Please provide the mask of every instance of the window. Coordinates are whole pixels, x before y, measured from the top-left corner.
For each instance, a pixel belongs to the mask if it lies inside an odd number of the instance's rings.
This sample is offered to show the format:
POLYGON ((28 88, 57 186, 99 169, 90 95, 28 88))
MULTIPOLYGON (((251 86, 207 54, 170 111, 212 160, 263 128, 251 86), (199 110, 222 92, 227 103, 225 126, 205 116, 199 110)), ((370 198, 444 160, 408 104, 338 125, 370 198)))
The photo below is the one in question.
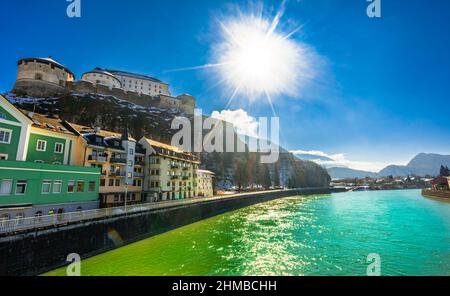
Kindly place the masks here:
POLYGON ((42 193, 45 194, 49 194, 51 191, 51 184, 52 182, 48 180, 44 180, 42 184, 42 193))
POLYGON ((0 160, 8 160, 8 154, 0 154, 0 160))
POLYGON ((11 135, 12 131, 10 130, 4 129, 0 129, 0 143, 10 144, 11 140, 11 135))
POLYGON ((73 181, 69 181, 68 183, 67 192, 70 193, 74 193, 75 186, 75 182, 73 181))
POLYGON ((36 150, 41 152, 45 152, 46 150, 46 148, 47 142, 42 140, 38 140, 37 143, 36 150))
POLYGON ((131 160, 128 161, 128 166, 131 167, 135 166, 134 165, 133 161, 131 160))
POLYGON ((112 187, 114 186, 114 179, 109 179, 109 186, 112 187))
POLYGON ((16 195, 24 195, 26 193, 27 181, 25 180, 18 180, 16 184, 16 195))
POLYGON ((88 191, 91 192, 95 192, 96 188, 96 183, 95 181, 91 181, 89 182, 88 191))
POLYGON ((104 179, 100 179, 100 185, 101 187, 105 187, 106 185, 106 180, 104 179))
POLYGON ((12 180, 3 180, 1 181, 0 190, 0 195, 9 195, 11 194, 12 186, 12 180))
POLYGON ((55 148, 54 152, 56 153, 60 153, 59 154, 63 153, 63 151, 64 145, 61 143, 57 143, 55 144, 55 148))
POLYGON ((84 181, 78 181, 77 184, 77 192, 84 192, 84 181))
POLYGON ((54 162, 51 164, 56 165, 60 165, 63 163, 59 162, 54 162))
POLYGON ((62 181, 54 181, 53 186, 53 193, 61 193, 62 191, 62 181))
POLYGON ((41 160, 35 160, 34 162, 38 164, 42 164, 45 162, 41 160))
POLYGON ((120 182, 121 184, 120 179, 116 179, 115 181, 115 185, 116 187, 120 187, 120 182))
POLYGON ((129 149, 129 154, 132 155, 134 155, 134 149, 129 148, 131 149, 129 149))

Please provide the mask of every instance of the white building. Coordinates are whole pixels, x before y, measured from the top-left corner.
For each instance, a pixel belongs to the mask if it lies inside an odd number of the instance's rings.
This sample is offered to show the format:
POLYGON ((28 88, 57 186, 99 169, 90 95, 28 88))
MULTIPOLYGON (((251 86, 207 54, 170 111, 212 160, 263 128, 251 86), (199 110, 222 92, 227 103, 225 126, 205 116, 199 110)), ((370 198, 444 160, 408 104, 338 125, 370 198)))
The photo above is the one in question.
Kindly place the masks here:
POLYGON ((197 190, 197 195, 203 197, 213 197, 214 195, 214 186, 213 179, 215 175, 213 172, 205 170, 199 170, 201 169, 197 170, 197 182, 196 186, 197 190))
POLYGON ((135 92, 141 94, 153 96, 163 95, 170 96, 169 85, 155 78, 144 75, 115 70, 105 69, 99 69, 114 75, 121 83, 122 89, 126 91, 135 92))
POLYGON ((95 68, 94 70, 87 72, 82 75, 82 80, 90 82, 96 85, 102 85, 106 86, 110 88, 122 88, 122 84, 120 80, 112 74, 100 68, 95 68))

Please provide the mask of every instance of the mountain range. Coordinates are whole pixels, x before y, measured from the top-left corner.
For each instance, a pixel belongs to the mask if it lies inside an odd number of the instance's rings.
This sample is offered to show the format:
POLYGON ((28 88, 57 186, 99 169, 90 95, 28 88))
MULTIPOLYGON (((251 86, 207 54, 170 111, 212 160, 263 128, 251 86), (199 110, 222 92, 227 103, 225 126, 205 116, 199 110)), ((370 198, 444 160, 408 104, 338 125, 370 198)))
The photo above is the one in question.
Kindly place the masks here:
MULTIPOLYGON (((328 165, 327 169, 332 179, 358 178, 373 177, 385 177, 389 176, 400 177, 404 177, 413 175, 420 176, 437 176, 440 172, 440 168, 442 165, 450 167, 450 155, 445 155, 430 153, 420 153, 411 160, 406 166, 398 165, 390 165, 378 172, 373 172, 357 170, 346 167, 340 167, 328 165)), ((311 156, 295 155, 301 159, 311 159, 311 156)))

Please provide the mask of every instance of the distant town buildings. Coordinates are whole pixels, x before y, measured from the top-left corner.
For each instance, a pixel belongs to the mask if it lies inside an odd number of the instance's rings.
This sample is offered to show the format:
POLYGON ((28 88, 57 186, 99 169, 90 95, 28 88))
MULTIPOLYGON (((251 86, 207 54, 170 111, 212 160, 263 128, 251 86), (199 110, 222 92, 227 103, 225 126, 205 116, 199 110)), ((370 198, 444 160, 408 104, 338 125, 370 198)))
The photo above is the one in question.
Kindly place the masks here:
POLYGON ((164 109, 176 109, 189 115, 194 114, 195 104, 195 98, 187 94, 183 94, 175 97, 171 95, 168 84, 156 78, 145 75, 116 70, 100 68, 96 68, 83 74, 81 80, 77 81, 74 74, 66 67, 51 58, 26 58, 18 61, 18 69, 17 78, 13 90, 13 92, 19 95, 25 95, 38 98, 45 97, 55 97, 66 94, 75 93, 98 94, 112 96, 146 107, 156 107, 164 109))
POLYGON ((100 128, 83 126, 65 121, 56 117, 26 111, 17 108, 4 97, 0 95, 0 219, 4 220, 95 209, 99 207, 112 207, 157 201, 193 198, 199 196, 212 196, 212 173, 198 170, 200 163, 198 157, 175 147, 152 140, 145 137, 138 141, 129 135, 126 129, 121 133, 106 131, 100 128), (197 182, 200 175, 201 184, 197 182))

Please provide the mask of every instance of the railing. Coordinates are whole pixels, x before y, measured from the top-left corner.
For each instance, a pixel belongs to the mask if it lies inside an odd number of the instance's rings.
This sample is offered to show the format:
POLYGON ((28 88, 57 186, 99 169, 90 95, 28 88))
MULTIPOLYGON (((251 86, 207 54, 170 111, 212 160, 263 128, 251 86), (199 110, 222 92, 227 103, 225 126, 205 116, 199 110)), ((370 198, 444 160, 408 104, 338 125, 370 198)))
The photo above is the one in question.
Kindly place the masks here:
POLYGON ((134 175, 134 177, 140 178, 144 177, 144 173, 139 173, 135 172, 134 175))
POLYGON ((125 176, 125 172, 115 171, 111 171, 107 174, 112 177, 123 177, 125 176))
POLYGON ((208 198, 194 198, 179 200, 175 200, 156 202, 118 207, 112 208, 108 208, 77 212, 50 215, 46 216, 41 216, 26 218, 20 218, 8 220, 0 220, 0 234, 13 234, 18 232, 29 231, 54 227, 58 227, 90 220, 95 220, 106 219, 124 215, 133 214, 146 211, 191 204, 207 201, 222 199, 225 197, 212 197, 208 198))
POLYGON ((118 207, 67 213, 44 216, 25 218, 20 218, 8 220, 0 220, 0 235, 12 235, 19 232, 32 231, 55 227, 59 227, 91 220, 105 220, 120 216, 161 209, 218 200, 258 195, 260 194, 282 192, 289 192, 293 194, 311 194, 307 191, 319 189, 317 188, 299 188, 301 189, 278 190, 274 190, 258 192, 239 193, 230 195, 210 197, 198 197, 186 199, 156 202, 118 207))
POLYGON ((127 163, 126 159, 118 158, 111 158, 110 161, 110 163, 115 164, 125 164, 127 163))
POLYGON ((106 163, 108 160, 107 156, 99 156, 91 155, 88 157, 88 161, 90 161, 102 163, 106 163))

